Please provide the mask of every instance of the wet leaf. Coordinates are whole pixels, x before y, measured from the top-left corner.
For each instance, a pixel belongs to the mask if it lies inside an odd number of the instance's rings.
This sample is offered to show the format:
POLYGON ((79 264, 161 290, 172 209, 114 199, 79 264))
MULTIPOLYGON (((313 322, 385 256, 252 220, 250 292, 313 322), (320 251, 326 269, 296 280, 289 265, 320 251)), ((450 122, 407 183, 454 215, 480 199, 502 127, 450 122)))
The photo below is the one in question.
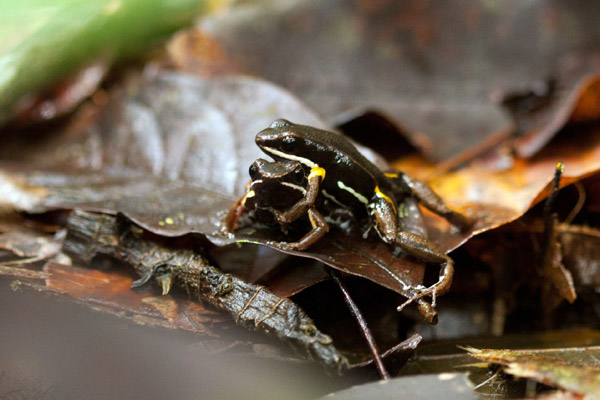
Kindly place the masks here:
POLYGON ((216 335, 215 326, 225 324, 225 317, 217 312, 206 308, 191 300, 169 296, 161 296, 151 292, 137 293, 131 290, 133 279, 124 269, 116 268, 106 271, 48 262, 41 271, 30 270, 23 266, 2 267, 0 275, 9 279, 20 278, 14 282, 17 286, 30 287, 44 293, 64 296, 98 310, 130 319, 138 324, 180 329, 204 335, 216 335))
POLYGON ((469 355, 486 362, 505 366, 504 371, 509 374, 519 377, 533 379, 544 384, 565 389, 584 396, 590 399, 598 399, 600 395, 600 366, 597 358, 600 353, 599 347, 582 347, 584 348, 563 349, 553 352, 548 350, 542 351, 496 350, 468 348, 469 355))
POLYGON ((114 93, 114 102, 99 122, 83 135, 75 136, 68 133, 37 146, 30 146, 9 157, 16 161, 6 169, 4 180, 0 176, 0 183, 6 185, 6 196, 2 200, 21 210, 40 211, 55 208, 84 207, 111 213, 123 212, 141 225, 159 234, 173 236, 192 232, 213 233, 219 230, 221 215, 244 189, 247 179, 247 167, 262 154, 254 144, 254 134, 282 115, 304 123, 324 128, 324 123, 289 94, 270 84, 250 78, 234 78, 203 80, 184 75, 162 73, 156 78, 127 89, 128 97, 122 92, 114 93))
POLYGON ((600 331, 581 328, 580 329, 537 332, 528 331, 521 334, 508 334, 496 337, 482 336, 429 341, 421 344, 417 355, 400 371, 400 375, 413 375, 421 373, 433 373, 454 372, 458 371, 481 372, 480 368, 473 365, 473 359, 466 353, 462 351, 459 347, 493 348, 497 349, 508 348, 531 349, 531 351, 547 351, 560 354, 561 349, 580 348, 600 345, 600 331))
POLYGON ((311 262, 303 258, 289 257, 280 265, 270 271, 259 280, 259 282, 269 287, 271 291, 276 294, 285 297, 290 297, 311 286, 322 281, 330 279, 325 266, 319 262, 311 262))
MULTIPOLYGON (((291 90, 331 121, 348 120, 349 115, 372 111, 381 113, 410 134, 414 142, 421 144, 427 155, 436 159, 444 159, 479 142, 488 135, 511 128, 512 121, 500 104, 503 97, 528 86, 535 91, 538 82, 553 78, 559 89, 551 99, 557 110, 569 103, 570 94, 583 76, 599 69, 598 49, 600 34, 596 21, 596 5, 592 0, 576 4, 536 2, 527 4, 514 0, 492 6, 486 1, 469 2, 454 0, 439 4, 415 0, 401 3, 386 1, 376 2, 338 0, 331 2, 298 2, 296 6, 248 7, 247 12, 210 17, 201 23, 202 34, 211 36, 238 70, 267 78, 291 90)), ((531 130, 543 129, 547 122, 543 119, 540 124, 530 126, 531 130)))
MULTIPOLYGON (((337 230, 331 231, 318 242, 305 251, 300 252, 283 248, 274 238, 286 241, 276 230, 259 230, 253 227, 236 231, 236 236, 239 241, 266 245, 289 254, 311 258, 349 274, 366 278, 380 285, 402 294, 409 299, 415 294, 415 287, 421 284, 424 275, 425 265, 405 256, 395 256, 390 247, 378 238, 372 237, 365 239, 358 232, 354 232, 349 235, 337 230)), ((296 284, 290 287, 279 281, 282 286, 281 290, 294 293, 308 282, 298 279, 291 282, 296 284)), ((313 281, 321 280, 318 272, 313 281)))
MULTIPOLYGON (((50 168, 57 172, 12 172, 8 180, 15 186, 19 185, 36 189, 27 193, 41 194, 34 207, 25 202, 15 204, 18 208, 35 211, 57 208, 82 208, 110 213, 121 212, 141 226, 159 235, 176 236, 194 232, 203 233, 216 243, 225 244, 242 239, 273 246, 273 240, 259 240, 251 236, 232 236, 221 233, 222 218, 236 197, 241 195, 247 179, 247 168, 261 153, 252 141, 256 133, 278 117, 282 116, 323 128, 323 123, 310 111, 288 94, 273 86, 260 81, 244 78, 201 80, 184 75, 164 74, 134 91, 127 101, 114 104, 99 123, 83 138, 52 151, 47 148, 33 150, 25 160, 36 158, 35 165, 50 168), (79 166, 78 170, 66 173, 74 163, 79 166)), ((350 274, 362 276, 409 297, 414 296, 414 288, 422 281, 424 266, 402 257, 394 257, 390 247, 378 240, 364 241, 359 233, 348 238, 339 233, 331 235, 308 252, 297 252, 293 254, 316 259, 350 274)), ((298 284, 301 288, 315 281, 308 280, 298 284)))

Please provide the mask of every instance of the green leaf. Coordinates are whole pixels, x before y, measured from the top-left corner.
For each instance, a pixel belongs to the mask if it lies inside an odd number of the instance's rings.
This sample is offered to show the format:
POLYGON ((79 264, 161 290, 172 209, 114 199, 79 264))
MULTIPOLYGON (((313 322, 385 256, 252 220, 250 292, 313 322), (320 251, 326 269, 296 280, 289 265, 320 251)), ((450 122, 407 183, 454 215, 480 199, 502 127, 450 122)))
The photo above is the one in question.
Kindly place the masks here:
POLYGON ((58 0, 24 0, 20 1, 0 0, 0 124, 9 118, 14 105, 28 93, 45 87, 56 80, 75 70, 87 61, 98 60, 110 62, 137 54, 191 21, 195 16, 213 6, 215 2, 207 0, 58 0))

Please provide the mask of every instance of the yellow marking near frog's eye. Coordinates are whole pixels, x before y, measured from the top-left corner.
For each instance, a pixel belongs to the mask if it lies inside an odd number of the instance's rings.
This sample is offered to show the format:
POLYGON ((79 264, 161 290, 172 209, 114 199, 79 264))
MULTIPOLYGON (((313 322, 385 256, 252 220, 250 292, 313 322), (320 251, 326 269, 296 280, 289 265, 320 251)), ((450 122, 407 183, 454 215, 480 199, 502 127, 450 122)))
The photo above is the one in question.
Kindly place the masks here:
POLYGON ((380 190, 378 186, 376 186, 375 189, 375 195, 382 198, 391 205, 394 211, 394 214, 398 215, 397 214, 397 210, 391 198, 382 192, 380 190))
POLYGON ((324 180, 326 172, 325 169, 317 166, 313 167, 312 166, 310 173, 308 177, 309 181, 312 177, 316 176, 320 176, 322 181, 323 180, 324 180))
POLYGON ((398 173, 386 172, 385 171, 384 175, 391 178, 398 178, 399 176, 399 174, 398 173))
POLYGON ((241 202, 240 202, 242 206, 245 206, 245 203, 247 199, 255 196, 256 194, 253 190, 249 190, 244 196, 241 202))

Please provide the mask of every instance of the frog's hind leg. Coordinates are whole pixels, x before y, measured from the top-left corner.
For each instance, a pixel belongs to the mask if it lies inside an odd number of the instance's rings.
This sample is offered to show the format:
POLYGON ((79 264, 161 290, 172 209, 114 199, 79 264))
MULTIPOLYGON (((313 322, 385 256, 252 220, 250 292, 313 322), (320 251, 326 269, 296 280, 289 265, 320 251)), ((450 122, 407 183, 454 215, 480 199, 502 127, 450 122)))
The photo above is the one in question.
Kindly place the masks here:
POLYGON ((466 216, 449 208, 438 194, 434 192, 430 186, 419 180, 402 173, 398 173, 396 178, 402 182, 402 186, 409 191, 411 195, 417 198, 422 205, 437 214, 443 217, 452 224, 464 229, 471 227, 473 225, 473 221, 466 216))
POLYGON ((436 247, 430 242, 422 237, 409 232, 399 231, 397 235, 395 244, 404 250, 410 255, 424 262, 440 264, 439 281, 427 288, 423 287, 418 289, 416 294, 410 298, 404 303, 397 308, 399 312, 407 305, 423 297, 428 296, 432 296, 432 306, 435 307, 436 297, 447 292, 450 288, 452 281, 454 270, 453 260, 436 247))

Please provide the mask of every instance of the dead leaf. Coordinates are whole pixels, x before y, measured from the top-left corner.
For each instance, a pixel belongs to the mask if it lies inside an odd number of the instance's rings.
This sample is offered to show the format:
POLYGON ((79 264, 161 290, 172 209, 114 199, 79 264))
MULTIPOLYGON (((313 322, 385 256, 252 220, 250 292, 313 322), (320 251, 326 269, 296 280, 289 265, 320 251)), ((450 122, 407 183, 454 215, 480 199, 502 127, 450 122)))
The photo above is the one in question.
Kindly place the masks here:
POLYGON ((600 399, 600 366, 596 357, 600 352, 599 347, 582 347, 584 348, 560 349, 560 355, 548 355, 549 351, 496 350, 468 348, 466 349, 472 357, 491 363, 505 366, 504 372, 519 377, 533 379, 544 384, 561 388, 584 396, 588 399, 600 399))
MULTIPOLYGON (((46 148, 28 152, 37 161, 23 172, 10 164, 6 180, 27 193, 32 188, 44 190, 34 206, 18 197, 13 206, 30 211, 78 208, 114 214, 119 211, 144 228, 164 236, 177 236, 193 232, 205 234, 215 243, 222 244, 254 238, 222 234, 222 219, 235 197, 241 195, 247 178, 247 168, 261 153, 253 143, 254 134, 281 115, 323 128, 323 123, 309 110, 288 94, 270 84, 246 78, 203 80, 176 74, 164 74, 136 89, 131 89, 130 97, 112 105, 98 124, 91 128, 89 134, 73 143, 67 142, 54 151, 46 148)), ((424 266, 402 257, 393 257, 390 247, 378 240, 364 241, 360 235, 347 238, 340 234, 336 237, 331 235, 308 252, 297 252, 293 254, 316 259, 350 274, 362 276, 409 297, 414 296, 414 287, 422 281, 424 266)), ((255 239, 254 243, 273 244, 273 240, 255 239)))
POLYGON ((99 122, 84 135, 67 134, 36 146, 32 144, 10 158, 17 162, 6 165, 0 183, 5 185, 7 196, 1 200, 20 210, 39 211, 56 208, 85 207, 106 212, 122 211, 144 227, 162 235, 177 236, 191 231, 209 233, 219 229, 219 212, 225 210, 242 191, 248 178, 247 167, 262 154, 254 144, 255 134, 283 114, 303 123, 324 127, 324 123, 289 94, 268 83, 249 78, 233 78, 203 80, 180 74, 162 73, 157 77, 127 90, 130 95, 126 98, 121 91, 113 95, 115 100, 99 122))
POLYGON ((582 288, 589 288, 593 290, 597 293, 600 293, 600 232, 596 229, 584 226, 562 225, 560 228, 559 240, 561 244, 564 262, 572 273, 575 285, 582 288))
POLYGON ((571 91, 560 96, 560 101, 556 101, 552 107, 543 109, 542 115, 538 112, 527 113, 523 118, 529 119, 526 130, 527 134, 515 140, 514 147, 519 157, 528 158, 540 151, 560 130, 570 123, 585 123, 596 122, 600 120, 600 75, 589 75, 581 79, 571 91))
MULTIPOLYGON (((330 232, 307 250, 302 252, 282 249, 279 244, 274 238, 281 239, 280 234, 271 230, 260 231, 254 227, 248 228, 249 234, 242 230, 236 232, 237 241, 262 244, 293 255, 315 259, 348 274, 363 277, 409 298, 415 294, 415 287, 421 284, 424 273, 424 264, 403 256, 395 256, 388 245, 377 238, 372 237, 365 239, 357 232, 347 235, 340 231, 335 230, 330 232)), ((297 286, 306 286, 306 281, 295 281, 296 287, 283 286, 285 291, 295 293, 301 288, 297 286)), ((311 280, 318 281, 321 275, 317 273, 317 278, 311 280)))
POLYGON ((542 300, 545 312, 551 312, 564 299, 570 303, 574 302, 577 296, 574 285, 571 273, 563 266, 561 246, 559 240, 559 231, 558 227, 557 216, 554 214, 550 216, 550 223, 544 228, 549 230, 547 240, 544 244, 546 246, 544 255, 542 253, 542 300))
MULTIPOLYGON (((290 89, 329 120, 340 121, 338 116, 375 111, 388 116, 398 127, 407 131, 416 143, 432 143, 422 148, 435 160, 445 159, 476 144, 489 135, 510 128, 511 122, 498 103, 498 93, 511 93, 533 82, 553 78, 561 89, 554 100, 557 108, 561 107, 582 77, 599 69, 598 47, 600 35, 596 22, 597 10, 593 0, 574 5, 565 3, 524 3, 513 0, 492 7, 482 1, 466 4, 459 0, 448 1, 440 4, 415 0, 401 3, 386 1, 369 4, 364 1, 337 0, 325 3, 298 2, 293 6, 248 6, 243 13, 212 16, 200 22, 201 31, 217 42, 239 71, 264 77, 290 89)), ((543 122, 532 130, 545 126, 543 122)))
MULTIPOLYGON (((449 230, 442 219, 429 213, 425 213, 426 223, 431 237, 441 248, 449 250, 457 247, 470 237, 498 227, 518 218, 533 206, 543 200, 550 192, 554 172, 558 162, 564 162, 565 168, 561 181, 563 187, 598 173, 600 169, 600 129, 594 125, 589 127, 572 127, 565 130, 529 160, 517 160, 511 168, 500 171, 486 168, 485 159, 453 172, 444 173, 427 177, 420 168, 421 158, 411 158, 394 163, 394 167, 412 175, 428 181, 437 193, 452 207, 476 219, 477 223, 470 232, 458 232, 449 230)), ((424 168, 425 174, 432 169, 424 168)))
MULTIPOLYGON (((57 83, 51 88, 43 92, 30 94, 26 96, 16 105, 13 118, 12 123, 19 126, 27 126, 44 121, 51 120, 65 115, 71 112, 84 100, 89 97, 96 91, 108 72, 109 66, 106 61, 98 61, 80 69, 80 70, 71 76, 57 83)), ((100 94, 96 98, 101 99, 100 94)))
POLYGON ((8 231, 0 234, 0 249, 5 249, 22 258, 28 258, 25 260, 15 260, 8 262, 0 262, 0 264, 5 265, 8 263, 21 263, 38 261, 50 258, 58 254, 61 248, 63 233, 52 236, 46 235, 36 231, 23 227, 16 227, 8 231))
POLYGON ((24 266, 0 267, 0 275, 7 279, 13 279, 14 287, 30 287, 43 293, 62 296, 103 312, 120 316, 143 325, 157 326, 188 331, 198 334, 211 336, 217 335, 216 330, 219 325, 226 327, 226 317, 217 312, 203 307, 190 299, 180 298, 175 299, 171 296, 158 296, 153 292, 139 293, 131 290, 132 276, 120 268, 103 271, 75 266, 70 266, 53 262, 47 262, 42 271, 31 270, 24 266))

